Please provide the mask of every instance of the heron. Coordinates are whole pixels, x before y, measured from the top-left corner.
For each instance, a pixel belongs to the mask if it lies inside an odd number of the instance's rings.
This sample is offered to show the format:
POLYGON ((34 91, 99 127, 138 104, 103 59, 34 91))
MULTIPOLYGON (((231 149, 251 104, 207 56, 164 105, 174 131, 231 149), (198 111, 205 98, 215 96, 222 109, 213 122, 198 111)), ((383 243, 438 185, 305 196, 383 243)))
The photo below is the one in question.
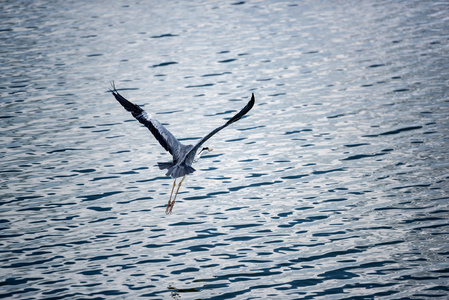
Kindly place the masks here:
POLYGON ((110 91, 118 102, 128 111, 131 113, 134 118, 147 127, 163 148, 172 155, 172 161, 168 162, 159 162, 157 163, 160 170, 167 170, 165 175, 174 179, 169 200, 167 204, 165 213, 170 214, 173 209, 177 195, 186 175, 193 173, 196 170, 192 167, 192 163, 196 162, 202 154, 207 153, 214 149, 202 146, 202 145, 214 135, 226 127, 239 120, 252 109, 255 103, 255 98, 253 92, 250 100, 243 109, 226 122, 224 125, 218 127, 202 138, 194 145, 184 145, 152 115, 144 110, 139 106, 125 99, 117 90, 113 81, 111 84, 112 88, 110 91), (182 177, 179 183, 172 201, 173 192, 175 188, 177 179, 182 177))

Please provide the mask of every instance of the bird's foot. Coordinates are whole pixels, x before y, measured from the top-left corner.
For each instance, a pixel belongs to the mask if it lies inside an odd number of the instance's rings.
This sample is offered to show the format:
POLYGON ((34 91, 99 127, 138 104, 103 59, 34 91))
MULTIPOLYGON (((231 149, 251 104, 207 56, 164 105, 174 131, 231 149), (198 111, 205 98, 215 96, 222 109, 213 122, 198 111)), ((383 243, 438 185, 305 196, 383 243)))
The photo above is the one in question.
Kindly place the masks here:
POLYGON ((172 213, 172 210, 174 206, 175 202, 174 199, 173 201, 169 201, 167 204, 166 210, 165 212, 167 215, 172 213))

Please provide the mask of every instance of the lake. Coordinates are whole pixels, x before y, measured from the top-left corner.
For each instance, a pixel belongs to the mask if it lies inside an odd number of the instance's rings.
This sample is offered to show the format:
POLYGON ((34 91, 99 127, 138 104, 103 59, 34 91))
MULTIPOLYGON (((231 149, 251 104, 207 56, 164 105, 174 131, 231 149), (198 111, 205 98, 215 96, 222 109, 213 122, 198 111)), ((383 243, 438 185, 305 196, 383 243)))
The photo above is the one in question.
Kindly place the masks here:
POLYGON ((1 298, 20 299, 447 299, 449 292, 449 88, 449 4, 445 1, 271 1, 60 1, 3 1, 0 16, 0 113, 1 127, 0 270, 1 298), (158 169, 157 162, 171 159, 148 130, 123 109, 109 91, 112 81, 122 95, 150 112, 184 144, 192 144, 237 113, 255 93, 256 104, 246 116, 213 137, 204 145, 215 149, 193 165, 197 171, 185 179, 171 215, 164 212, 174 182, 158 169))

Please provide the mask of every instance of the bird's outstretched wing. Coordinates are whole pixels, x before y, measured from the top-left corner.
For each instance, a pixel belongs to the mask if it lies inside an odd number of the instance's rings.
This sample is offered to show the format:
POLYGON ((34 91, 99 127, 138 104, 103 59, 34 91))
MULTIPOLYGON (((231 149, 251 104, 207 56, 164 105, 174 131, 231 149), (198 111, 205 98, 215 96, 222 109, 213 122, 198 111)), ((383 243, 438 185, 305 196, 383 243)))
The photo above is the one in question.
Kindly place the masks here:
POLYGON ((237 121, 247 113, 251 110, 255 103, 255 98, 253 93, 252 96, 250 100, 247 104, 240 112, 235 115, 223 125, 217 128, 204 137, 196 143, 186 156, 193 152, 195 152, 210 138, 218 132, 224 128, 237 121))
POLYGON ((132 103, 119 94, 115 87, 114 83, 112 83, 112 89, 110 90, 118 102, 128 111, 132 113, 133 117, 143 124, 148 128, 164 149, 174 156, 174 155, 180 151, 181 145, 179 141, 158 121, 150 114, 145 111, 140 107, 132 103))

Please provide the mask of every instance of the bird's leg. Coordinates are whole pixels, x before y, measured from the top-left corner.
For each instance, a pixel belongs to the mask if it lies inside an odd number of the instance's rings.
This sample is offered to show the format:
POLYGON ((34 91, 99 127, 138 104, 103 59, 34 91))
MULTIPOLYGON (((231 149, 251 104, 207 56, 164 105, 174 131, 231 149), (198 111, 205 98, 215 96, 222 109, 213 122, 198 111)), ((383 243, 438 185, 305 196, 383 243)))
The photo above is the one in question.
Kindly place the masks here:
POLYGON ((175 178, 171 192, 170 198, 167 204, 166 210, 166 214, 168 214, 169 208, 171 205, 171 200, 174 188, 175 188, 176 182, 176 178, 175 178))
POLYGON ((175 203, 176 197, 183 181, 184 180, 186 175, 184 175, 184 176, 181 181, 180 181, 176 192, 173 200, 171 203, 170 207, 167 206, 167 210, 166 211, 168 210, 167 214, 170 214, 171 213, 175 203))

